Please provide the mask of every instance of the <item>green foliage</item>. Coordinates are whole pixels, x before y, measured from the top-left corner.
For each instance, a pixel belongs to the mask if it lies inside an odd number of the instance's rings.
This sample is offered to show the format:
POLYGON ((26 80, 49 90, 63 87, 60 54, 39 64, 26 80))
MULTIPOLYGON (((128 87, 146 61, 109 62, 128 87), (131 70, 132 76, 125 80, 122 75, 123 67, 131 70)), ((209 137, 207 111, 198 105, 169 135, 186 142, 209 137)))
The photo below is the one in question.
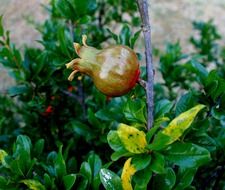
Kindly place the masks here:
POLYGON ((102 183, 106 190, 122 190, 121 180, 120 177, 113 172, 107 169, 103 169, 105 168, 101 169, 100 174, 100 178, 102 183), (112 180, 109 180, 110 179, 112 180))
POLYGON ((206 61, 212 61, 216 59, 216 57, 218 45, 216 42, 217 40, 221 38, 221 36, 219 35, 215 25, 214 25, 212 20, 211 20, 206 23, 204 22, 193 22, 193 26, 200 34, 200 36, 198 38, 192 37, 190 39, 191 42, 199 52, 202 55, 206 57, 206 61))
MULTIPOLYGON (((97 48, 101 48, 111 44, 121 44, 129 46, 133 49, 140 35, 140 22, 135 1, 117 0, 63 0, 51 0, 50 4, 45 6, 50 16, 46 21, 35 26, 41 34, 40 48, 25 47, 23 51, 19 49, 10 41, 10 32, 3 27, 3 16, 0 17, 0 62, 2 66, 8 69, 8 74, 15 80, 15 85, 10 87, 0 95, 0 162, 0 189, 18 190, 27 189, 42 190, 69 189, 113 189, 118 190, 126 187, 137 190, 156 189, 164 190, 203 189, 223 189, 225 182, 224 169, 225 133, 225 48, 218 43, 221 37, 212 21, 192 23, 198 34, 190 40, 197 52, 184 53, 179 43, 167 44, 165 51, 157 50, 159 63, 154 63, 163 78, 162 83, 155 83, 154 125, 152 129, 147 132, 146 127, 147 120, 145 91, 139 84, 125 96, 110 99, 106 97, 97 90, 89 77, 78 74, 71 83, 67 79, 69 73, 64 64, 77 57, 73 47, 73 42, 80 43, 82 34, 88 34, 88 44, 97 48), (115 30, 115 26, 120 29, 118 34, 115 30)), ((146 79, 146 72, 144 66, 141 70, 141 78, 146 79)), ((137 53, 140 59, 144 55, 137 53)))

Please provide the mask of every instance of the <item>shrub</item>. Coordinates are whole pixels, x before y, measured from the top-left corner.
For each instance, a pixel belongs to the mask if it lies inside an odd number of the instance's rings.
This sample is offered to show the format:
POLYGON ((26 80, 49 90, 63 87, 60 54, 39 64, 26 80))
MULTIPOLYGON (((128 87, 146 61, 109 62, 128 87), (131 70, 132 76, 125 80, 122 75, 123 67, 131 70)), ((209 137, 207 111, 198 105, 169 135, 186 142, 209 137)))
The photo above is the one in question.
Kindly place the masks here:
MULTIPOLYGON (((65 64, 77 56, 73 48, 73 41, 80 42, 82 34, 88 34, 88 44, 97 48, 103 47, 107 44, 122 44, 134 48, 140 33, 140 22, 135 1, 126 1, 110 0, 104 1, 87 0, 77 1, 67 0, 63 1, 53 0, 45 7, 49 14, 49 18, 44 23, 35 25, 42 36, 40 48, 26 47, 22 52, 10 41, 10 34, 0 23, 0 63, 8 69, 10 75, 15 81, 15 86, 9 88, 5 94, 1 94, 0 117, 0 189, 7 189, 104 189, 156 189, 187 189, 224 189, 225 183, 224 169, 225 119, 225 69, 224 65, 225 55, 225 47, 221 47, 217 41, 221 38, 212 21, 206 22, 194 22, 194 27, 199 33, 198 38, 192 36, 190 42, 196 47, 196 52, 184 54, 179 43, 167 45, 165 51, 158 50, 159 63, 155 63, 158 72, 162 73, 163 83, 155 83, 154 127, 146 131, 146 102, 145 91, 139 84, 125 96, 109 99, 97 90, 89 77, 79 73, 71 83, 67 79, 70 71, 65 68, 65 64), (119 35, 113 30, 114 26, 121 28, 119 35), (210 70, 213 65, 216 70, 210 70)), ((143 66, 141 73, 141 78, 146 79, 146 72, 143 66)), ((138 52, 140 60, 142 55, 138 52)))

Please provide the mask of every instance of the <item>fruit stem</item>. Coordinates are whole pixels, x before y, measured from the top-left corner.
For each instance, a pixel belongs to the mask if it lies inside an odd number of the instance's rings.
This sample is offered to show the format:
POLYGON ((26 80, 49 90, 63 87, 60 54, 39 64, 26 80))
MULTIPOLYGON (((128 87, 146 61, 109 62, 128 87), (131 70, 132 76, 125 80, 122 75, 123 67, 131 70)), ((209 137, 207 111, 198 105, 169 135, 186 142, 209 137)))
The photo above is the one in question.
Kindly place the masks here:
POLYGON ((149 130, 152 128, 154 119, 153 117, 154 99, 153 89, 154 81, 154 76, 153 67, 152 56, 151 37, 151 30, 150 19, 148 11, 148 0, 136 0, 140 14, 142 22, 143 28, 142 28, 144 36, 145 46, 146 65, 147 75, 146 91, 147 101, 147 125, 147 129, 149 130))
POLYGON ((139 78, 137 81, 137 83, 141 85, 145 90, 147 90, 146 87, 146 81, 139 78))

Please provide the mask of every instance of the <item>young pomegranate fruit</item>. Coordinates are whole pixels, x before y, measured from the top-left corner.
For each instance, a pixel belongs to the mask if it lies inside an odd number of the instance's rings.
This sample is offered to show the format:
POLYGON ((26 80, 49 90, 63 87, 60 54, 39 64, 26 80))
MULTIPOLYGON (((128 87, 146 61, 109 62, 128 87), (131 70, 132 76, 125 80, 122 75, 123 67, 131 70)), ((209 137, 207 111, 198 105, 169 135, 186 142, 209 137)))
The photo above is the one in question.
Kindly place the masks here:
POLYGON ((79 72, 89 75, 93 80, 94 83, 98 90, 99 90, 104 94, 110 97, 120 96, 125 94, 129 92, 135 85, 139 77, 140 72, 138 59, 134 51, 128 47, 123 45, 117 45, 111 46, 102 50, 97 49, 93 47, 91 47, 86 44, 87 36, 83 34, 82 39, 83 46, 77 43, 74 43, 74 47, 77 54, 80 58, 76 58, 66 65, 67 68, 73 69, 73 71, 69 76, 68 80, 72 81, 76 73, 79 72))

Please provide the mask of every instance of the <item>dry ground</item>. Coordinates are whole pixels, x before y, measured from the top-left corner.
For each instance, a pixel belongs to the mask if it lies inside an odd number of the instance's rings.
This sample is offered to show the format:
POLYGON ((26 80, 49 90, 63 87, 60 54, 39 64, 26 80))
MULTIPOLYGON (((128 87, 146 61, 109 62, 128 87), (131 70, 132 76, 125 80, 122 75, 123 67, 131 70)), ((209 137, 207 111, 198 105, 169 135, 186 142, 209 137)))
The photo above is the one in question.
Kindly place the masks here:
MULTIPOLYGON (((208 20, 212 18, 218 27, 221 34, 225 37, 225 0, 155 0, 151 0, 151 12, 153 32, 152 31, 153 41, 153 46, 162 47, 165 41, 175 41, 179 39, 186 52, 192 48, 187 45, 187 40, 193 32, 191 22, 194 20, 208 20)), ((25 18, 32 19, 38 21, 43 22, 47 15, 43 8, 39 5, 48 2, 48 0, 0 0, 0 15, 4 14, 4 21, 6 28, 10 30, 12 41, 17 44, 17 46, 22 48, 24 43, 34 46, 38 45, 36 41, 40 38, 39 34, 31 25, 27 23, 25 18)), ((6 71, 0 68, 0 90, 5 88, 13 82, 7 76, 6 71)))

